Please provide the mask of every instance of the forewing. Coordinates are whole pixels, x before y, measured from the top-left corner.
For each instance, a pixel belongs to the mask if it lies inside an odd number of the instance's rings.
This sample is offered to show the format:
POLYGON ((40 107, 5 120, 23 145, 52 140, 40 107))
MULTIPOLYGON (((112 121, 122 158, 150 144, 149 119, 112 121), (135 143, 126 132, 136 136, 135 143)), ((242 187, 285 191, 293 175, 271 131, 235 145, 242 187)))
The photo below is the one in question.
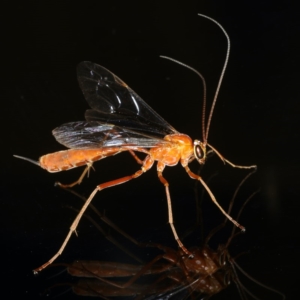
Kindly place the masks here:
POLYGON ((56 128, 52 132, 57 141, 68 148, 77 149, 89 149, 107 147, 123 146, 135 148, 135 147, 150 148, 158 145, 169 144, 171 143, 158 138, 155 138, 136 132, 112 124, 108 124, 92 121, 90 122, 81 121, 77 122, 73 122, 64 124, 56 128))
POLYGON ((160 137, 170 134, 178 133, 175 129, 160 116, 147 104, 124 82, 110 71, 99 65, 89 62, 81 62, 78 66, 77 71, 79 84, 88 103, 92 110, 87 110, 85 116, 87 121, 98 121, 116 125, 121 127, 125 127, 132 130, 160 137))

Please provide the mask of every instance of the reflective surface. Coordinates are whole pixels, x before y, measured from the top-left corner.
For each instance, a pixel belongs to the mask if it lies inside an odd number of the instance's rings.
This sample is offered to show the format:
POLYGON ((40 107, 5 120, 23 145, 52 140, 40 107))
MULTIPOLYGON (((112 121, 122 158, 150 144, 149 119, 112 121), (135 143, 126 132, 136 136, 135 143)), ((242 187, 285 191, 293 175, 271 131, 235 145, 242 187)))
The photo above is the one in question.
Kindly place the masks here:
MULTIPOLYGON (((58 174, 49 174, 33 165, 15 159, 11 155, 18 154, 37 159, 40 155, 63 149, 51 135, 51 131, 61 124, 85 119, 83 113, 88 107, 78 87, 76 76, 76 66, 81 60, 94 61, 106 67, 125 81, 154 109, 179 131, 187 133, 193 138, 201 138, 201 82, 192 72, 165 60, 159 59, 158 55, 167 55, 193 66, 204 75, 208 84, 208 102, 214 93, 224 59, 226 46, 224 36, 214 25, 198 17, 196 13, 203 13, 214 18, 222 24, 231 38, 232 52, 210 129, 210 141, 223 155, 237 163, 258 165, 257 182, 249 185, 250 192, 261 186, 262 191, 241 220, 247 231, 240 241, 233 244, 233 256, 246 250, 250 253, 241 257, 239 262, 247 272, 259 280, 285 293, 292 300, 297 292, 299 240, 299 158, 297 145, 299 138, 298 37, 299 20, 295 9, 288 1, 278 7, 273 1, 244 3, 239 6, 221 1, 206 3, 191 2, 181 6, 156 4, 146 9, 127 2, 119 5, 91 3, 79 6, 31 6, 22 2, 7 10, 10 18, 3 39, 3 58, 1 99, 2 103, 1 129, 3 137, 1 171, 1 199, 2 275, 4 295, 15 295, 23 299, 36 299, 48 286, 47 279, 52 270, 35 278, 31 270, 47 260, 59 247, 75 214, 65 206, 80 207, 81 203, 53 186, 55 181, 70 182, 78 178, 81 169, 58 174)), ((154 170, 135 183, 102 192, 94 201, 126 230, 141 239, 174 244, 168 228, 164 190, 154 170)), ((76 259, 115 259, 113 247, 85 222, 79 225, 78 238, 73 237, 60 261, 71 262, 76 259)), ((192 225, 194 209, 193 183, 180 168, 173 168, 164 175, 170 181, 175 213, 175 223, 183 233, 192 225)), ((95 171, 78 189, 87 196, 97 184, 135 172, 137 166, 129 154, 95 163, 95 171)), ((225 205, 243 172, 231 169, 217 160, 205 169, 206 180, 217 170, 221 171, 212 188, 217 197, 225 205)), ((208 200, 203 209, 205 222, 219 223, 220 212, 208 200)), ((217 296, 225 299, 228 291, 233 299, 240 299, 234 287, 217 296)), ((195 236, 191 244, 198 242, 195 236)))

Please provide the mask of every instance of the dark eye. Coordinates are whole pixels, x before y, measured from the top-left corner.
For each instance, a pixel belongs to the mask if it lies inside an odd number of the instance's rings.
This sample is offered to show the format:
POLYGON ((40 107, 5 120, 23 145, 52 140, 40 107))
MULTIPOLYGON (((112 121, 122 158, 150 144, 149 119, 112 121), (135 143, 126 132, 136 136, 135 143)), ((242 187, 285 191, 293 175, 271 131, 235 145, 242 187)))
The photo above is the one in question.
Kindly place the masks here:
POLYGON ((204 155, 204 154, 200 146, 201 145, 196 145, 195 148, 195 153, 197 157, 195 158, 199 159, 202 159, 204 155))

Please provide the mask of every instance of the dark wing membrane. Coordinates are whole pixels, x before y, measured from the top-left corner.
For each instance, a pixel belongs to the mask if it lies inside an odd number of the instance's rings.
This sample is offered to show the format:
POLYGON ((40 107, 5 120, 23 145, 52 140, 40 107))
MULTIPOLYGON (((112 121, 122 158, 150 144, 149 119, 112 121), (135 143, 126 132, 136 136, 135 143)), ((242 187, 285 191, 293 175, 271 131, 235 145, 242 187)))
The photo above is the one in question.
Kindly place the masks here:
POLYGON ((89 62, 82 62, 78 65, 77 72, 79 84, 88 103, 92 110, 87 110, 85 116, 87 121, 98 121, 128 128, 128 129, 160 137, 170 134, 179 133, 160 116, 147 104, 124 82, 110 71, 99 65, 89 62))
POLYGON ((159 144, 170 144, 170 142, 157 138, 153 138, 150 136, 129 130, 125 128, 116 126, 112 124, 108 124, 92 121, 90 122, 80 121, 78 122, 73 122, 64 124, 56 128, 52 132, 57 141, 68 148, 77 149, 89 149, 107 147, 113 147, 120 146, 150 148, 158 145, 159 144))

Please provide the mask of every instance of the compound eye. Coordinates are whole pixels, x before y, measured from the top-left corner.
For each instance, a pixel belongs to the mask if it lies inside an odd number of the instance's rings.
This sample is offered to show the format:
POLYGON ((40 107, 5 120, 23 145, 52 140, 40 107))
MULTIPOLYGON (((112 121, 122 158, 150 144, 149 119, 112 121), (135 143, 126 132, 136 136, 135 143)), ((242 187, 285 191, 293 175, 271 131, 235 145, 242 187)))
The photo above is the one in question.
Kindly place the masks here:
POLYGON ((195 145, 195 154, 197 159, 202 159, 204 157, 204 153, 201 147, 199 146, 201 145, 195 145))

